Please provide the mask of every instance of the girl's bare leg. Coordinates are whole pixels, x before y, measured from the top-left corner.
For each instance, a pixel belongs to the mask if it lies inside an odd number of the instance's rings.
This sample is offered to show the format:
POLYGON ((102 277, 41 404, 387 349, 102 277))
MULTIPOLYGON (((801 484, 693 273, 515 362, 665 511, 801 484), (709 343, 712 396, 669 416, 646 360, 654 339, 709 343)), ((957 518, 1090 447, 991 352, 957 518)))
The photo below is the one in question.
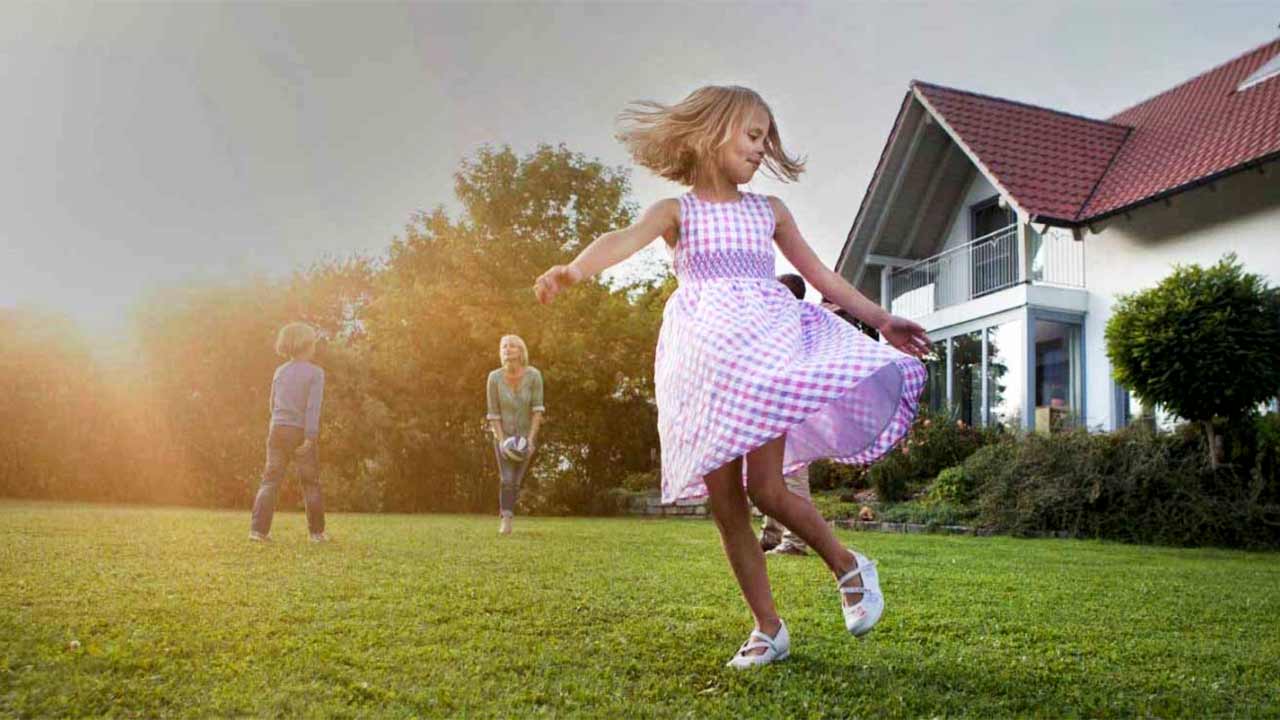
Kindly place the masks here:
MULTIPOLYGON (((738 458, 706 475, 704 479, 709 492, 710 511, 720 533, 725 552, 746 601, 755 620, 756 628, 772 637, 776 635, 781 626, 771 593, 764 556, 751 525, 749 505, 742 484, 742 459, 738 458)), ((765 651, 761 648, 753 654, 765 651)))
MULTIPOLYGON (((820 555, 837 579, 856 566, 856 561, 853 555, 835 536, 830 527, 813 505, 787 490, 782 473, 785 434, 747 454, 748 491, 752 503, 769 517, 775 518, 802 538, 820 555)), ((860 594, 844 595, 846 604, 856 604, 861 598, 860 594)), ((861 576, 855 576, 845 586, 857 587, 862 585, 861 576)))

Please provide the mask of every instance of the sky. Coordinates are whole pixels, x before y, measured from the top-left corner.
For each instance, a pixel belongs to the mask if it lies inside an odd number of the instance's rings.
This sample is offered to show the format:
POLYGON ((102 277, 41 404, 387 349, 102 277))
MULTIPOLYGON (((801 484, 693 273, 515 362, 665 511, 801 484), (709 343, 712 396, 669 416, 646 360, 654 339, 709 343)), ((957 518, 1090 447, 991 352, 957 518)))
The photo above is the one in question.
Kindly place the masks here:
MULTIPOLYGON (((772 106, 787 148, 808 158, 808 172, 794 185, 756 177, 749 189, 782 197, 821 258, 833 264, 856 213, 909 82, 915 78, 1102 119, 1280 35, 1280 5, 1268 2, 969 2, 705 3, 90 3, 0 2, 0 307, 34 306, 69 315, 88 331, 111 337, 126 331, 128 312, 155 288, 286 274, 324 258, 382 253, 418 209, 455 208, 452 176, 460 161, 484 144, 507 145, 524 154, 542 143, 558 143, 614 166, 632 167, 613 135, 615 114, 631 99, 677 100, 700 85, 734 83, 754 87, 772 106)), ((643 206, 683 190, 633 167, 633 199, 643 206)))

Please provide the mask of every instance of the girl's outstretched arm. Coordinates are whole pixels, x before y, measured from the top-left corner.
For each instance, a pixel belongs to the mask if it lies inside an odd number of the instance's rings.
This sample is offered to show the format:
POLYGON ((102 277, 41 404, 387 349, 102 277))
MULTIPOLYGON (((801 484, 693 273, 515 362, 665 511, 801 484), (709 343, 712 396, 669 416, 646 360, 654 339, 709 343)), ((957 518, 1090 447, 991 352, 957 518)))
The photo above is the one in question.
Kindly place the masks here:
POLYGON ((658 202, 648 208, 636 222, 629 227, 603 234, 582 250, 570 264, 553 266, 541 275, 535 283, 534 290, 540 303, 547 304, 562 290, 596 274, 626 259, 661 236, 674 238, 679 226, 679 202, 674 199, 667 199, 658 202))
POLYGON ((891 345, 910 355, 923 358, 929 351, 932 344, 922 326, 907 319, 895 316, 860 293, 838 274, 826 266, 803 238, 793 217, 782 201, 770 195, 769 200, 774 211, 776 221, 775 240, 782 253, 801 275, 825 297, 833 301, 854 316, 878 330, 891 345))

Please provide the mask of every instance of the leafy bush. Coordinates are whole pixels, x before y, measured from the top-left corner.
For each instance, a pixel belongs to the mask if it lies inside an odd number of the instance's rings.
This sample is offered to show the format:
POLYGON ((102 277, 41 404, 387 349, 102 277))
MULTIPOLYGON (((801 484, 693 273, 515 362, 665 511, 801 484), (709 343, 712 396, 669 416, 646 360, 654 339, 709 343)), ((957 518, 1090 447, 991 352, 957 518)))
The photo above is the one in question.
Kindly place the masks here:
POLYGON ((965 503, 972 499, 974 484, 971 478, 962 465, 957 465, 943 470, 938 476, 931 488, 930 497, 936 502, 945 502, 961 504, 965 503))
POLYGON ((910 501, 886 506, 881 509, 877 519, 886 522, 921 524, 928 526, 957 525, 965 525, 974 519, 974 513, 972 509, 950 502, 932 502, 910 501))
POLYGON ((1157 434, 1139 427, 1111 433, 1091 435, 1082 430, 1050 435, 1033 434, 984 447, 965 462, 964 471, 978 484, 977 510, 980 524, 998 531, 1019 534, 1063 531, 1073 536, 1176 545, 1219 545, 1241 547, 1280 547, 1280 506, 1262 492, 1275 483, 1254 468, 1211 467, 1205 457, 1203 438, 1191 433, 1157 434))
POLYGON ((934 478, 945 469, 959 464, 980 448, 1001 437, 1000 430, 975 428, 945 415, 923 412, 917 419, 907 437, 899 447, 870 469, 868 478, 880 501, 893 502, 902 500, 934 478))
POLYGON ((812 493, 811 500, 822 516, 827 519, 857 518, 861 505, 850 493, 838 491, 817 491, 812 493))
POLYGON ((870 469, 868 476, 879 500, 883 502, 897 502, 907 498, 910 490, 909 483, 915 477, 916 473, 908 454, 899 448, 888 455, 870 469))
POLYGON ((1257 418, 1254 444, 1255 450, 1252 465, 1252 476, 1259 489, 1259 501, 1265 504, 1280 504, 1280 413, 1273 413, 1257 418))
POLYGON ((622 479, 621 487, 627 490, 635 492, 653 492, 660 490, 660 474, 657 470, 642 472, 634 472, 626 474, 622 479))
POLYGON ((812 489, 819 490, 830 490, 846 488, 851 489, 862 489, 868 487, 867 468, 833 462, 825 460, 821 460, 810 464, 809 469, 810 484, 812 489))

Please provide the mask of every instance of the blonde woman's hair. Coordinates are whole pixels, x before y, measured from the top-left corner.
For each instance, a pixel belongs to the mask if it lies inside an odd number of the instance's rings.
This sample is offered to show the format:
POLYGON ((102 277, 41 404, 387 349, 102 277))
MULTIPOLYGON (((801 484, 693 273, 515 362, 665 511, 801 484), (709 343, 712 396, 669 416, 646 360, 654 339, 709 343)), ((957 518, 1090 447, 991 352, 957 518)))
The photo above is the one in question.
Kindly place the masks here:
POLYGON ((527 346, 523 339, 517 335, 511 334, 500 337, 499 364, 503 364, 503 359, 501 353, 501 344, 509 339, 521 349, 522 366, 529 366, 529 354, 527 346))
POLYGON ((617 138, 626 146, 636 163, 667 179, 690 187, 713 159, 716 153, 747 120, 750 113, 757 108, 763 109, 769 117, 769 125, 765 139, 763 165, 770 174, 782 181, 796 181, 804 168, 804 160, 790 156, 784 151, 774 115, 766 102, 753 90, 738 86, 707 86, 696 90, 674 106, 650 101, 634 101, 619 114, 617 138))
POLYGON ((317 341, 317 334, 315 329, 306 323, 295 322, 282 327, 278 333, 275 345, 276 353, 283 357, 295 358, 314 347, 317 341))

